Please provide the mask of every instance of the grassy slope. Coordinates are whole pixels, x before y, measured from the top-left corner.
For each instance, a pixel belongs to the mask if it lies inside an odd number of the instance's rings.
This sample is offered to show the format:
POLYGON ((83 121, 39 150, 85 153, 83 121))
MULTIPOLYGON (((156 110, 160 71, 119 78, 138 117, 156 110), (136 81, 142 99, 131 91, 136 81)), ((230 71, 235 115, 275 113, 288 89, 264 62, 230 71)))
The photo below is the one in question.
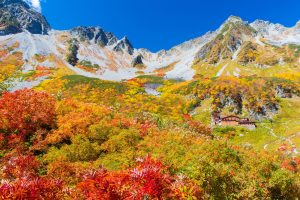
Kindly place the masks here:
POLYGON ((203 101, 202 101, 200 106, 194 111, 195 113, 196 114, 192 117, 196 120, 198 120, 207 125, 210 125, 211 121, 211 112, 212 112, 210 108, 211 103, 211 99, 207 99, 203 101))
MULTIPOLYGON (((285 142, 285 138, 287 138, 292 135, 300 131, 300 118, 299 120, 300 112, 300 97, 290 99, 282 99, 281 104, 281 108, 278 115, 275 116, 272 123, 265 121, 259 124, 257 129, 253 131, 238 130, 238 135, 232 139, 236 144, 240 144, 242 145, 246 143, 251 143, 255 147, 260 149, 264 148, 266 144, 268 144, 267 149, 273 150, 278 148, 278 146, 285 142), (245 134, 242 138, 239 134, 245 134)), ((300 136, 296 136, 292 138, 292 140, 298 148, 300 145, 300 136)))

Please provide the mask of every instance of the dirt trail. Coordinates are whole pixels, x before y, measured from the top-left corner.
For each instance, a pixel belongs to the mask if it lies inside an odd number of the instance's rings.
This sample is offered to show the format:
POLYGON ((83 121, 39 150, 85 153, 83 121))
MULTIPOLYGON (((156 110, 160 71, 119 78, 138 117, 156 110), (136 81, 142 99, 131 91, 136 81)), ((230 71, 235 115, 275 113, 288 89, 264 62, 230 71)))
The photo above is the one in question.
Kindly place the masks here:
MULTIPOLYGON (((274 133, 272 129, 270 129, 271 131, 272 136, 273 136, 279 139, 277 139, 264 145, 264 149, 267 150, 267 149, 270 144, 273 144, 279 141, 287 141, 291 146, 295 146, 295 145, 291 140, 292 138, 297 136, 300 135, 300 132, 295 133, 285 137, 279 137, 274 133)), ((300 152, 299 152, 297 147, 295 147, 295 149, 293 151, 294 154, 299 154, 300 152)))
POLYGON ((275 132, 274 134, 274 130, 272 128, 266 127, 266 128, 270 130, 270 134, 274 137, 277 138, 279 138, 280 139, 277 139, 274 141, 268 143, 264 145, 264 149, 267 150, 268 146, 273 143, 274 143, 279 140, 282 138, 280 138, 279 137, 275 132))

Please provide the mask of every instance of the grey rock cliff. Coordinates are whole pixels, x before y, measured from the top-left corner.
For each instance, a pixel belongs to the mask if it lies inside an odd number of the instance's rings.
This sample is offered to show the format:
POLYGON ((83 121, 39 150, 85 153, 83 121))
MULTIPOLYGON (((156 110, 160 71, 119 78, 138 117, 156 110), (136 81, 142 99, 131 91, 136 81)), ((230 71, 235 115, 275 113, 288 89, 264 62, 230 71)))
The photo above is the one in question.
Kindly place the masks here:
POLYGON ((30 7, 28 4, 21 0, 0 0, 0 35, 15 34, 26 30, 33 34, 47 34, 51 28, 45 17, 40 13, 30 7))
POLYGON ((117 38, 111 33, 109 32, 105 32, 102 28, 98 27, 76 27, 70 31, 73 36, 77 36, 78 37, 82 40, 89 41, 99 44, 102 46, 109 46, 114 44, 117 42, 117 38))

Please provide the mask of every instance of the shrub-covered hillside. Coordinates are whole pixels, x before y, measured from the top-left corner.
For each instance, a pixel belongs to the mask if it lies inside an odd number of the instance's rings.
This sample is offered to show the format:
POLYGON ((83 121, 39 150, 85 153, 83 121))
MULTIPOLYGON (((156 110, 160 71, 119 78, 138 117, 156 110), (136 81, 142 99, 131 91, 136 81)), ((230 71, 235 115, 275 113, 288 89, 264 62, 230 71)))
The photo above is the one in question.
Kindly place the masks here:
POLYGON ((170 80, 149 76, 142 76, 120 83, 88 78, 76 75, 54 76, 33 89, 25 89, 12 92, 3 92, 0 98, 0 180, 0 199, 179 199, 292 199, 300 196, 300 158, 296 149, 300 147, 299 134, 299 84, 297 77, 286 75, 275 78, 251 77, 238 78, 228 77, 196 79, 188 82, 170 80), (223 116, 232 114, 251 118, 256 121, 257 127, 254 131, 241 127, 212 126, 211 116, 215 112, 220 112, 223 116), (147 93, 149 84, 155 85, 159 95, 155 96, 147 93))

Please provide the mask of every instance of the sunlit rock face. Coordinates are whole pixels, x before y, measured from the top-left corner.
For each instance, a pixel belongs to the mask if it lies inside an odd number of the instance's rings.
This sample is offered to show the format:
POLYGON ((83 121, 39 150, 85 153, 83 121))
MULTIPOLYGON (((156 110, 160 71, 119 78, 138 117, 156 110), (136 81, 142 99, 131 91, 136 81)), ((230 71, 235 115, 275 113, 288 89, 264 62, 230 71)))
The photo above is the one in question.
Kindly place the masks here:
POLYGON ((0 35, 5 35, 19 33, 23 31, 27 31, 33 34, 47 34, 51 28, 44 16, 35 9, 30 6, 25 2, 21 0, 0 0, 0 35))

